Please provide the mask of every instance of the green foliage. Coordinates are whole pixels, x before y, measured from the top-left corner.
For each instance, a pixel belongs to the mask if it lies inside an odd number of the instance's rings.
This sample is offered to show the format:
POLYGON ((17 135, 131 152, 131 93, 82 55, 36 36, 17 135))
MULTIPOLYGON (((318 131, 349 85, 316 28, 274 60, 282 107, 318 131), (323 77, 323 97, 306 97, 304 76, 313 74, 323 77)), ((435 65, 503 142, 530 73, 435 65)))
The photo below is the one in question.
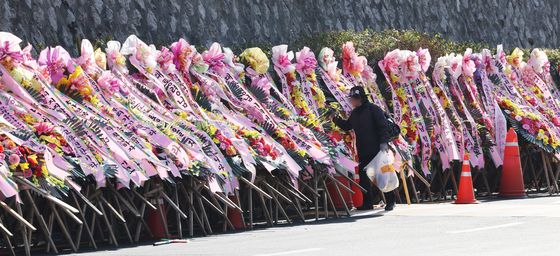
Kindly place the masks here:
MULTIPOLYGON (((101 48, 104 51, 107 46, 106 47, 107 42, 112 41, 110 40, 115 40, 112 36, 108 35, 110 36, 106 36, 103 38, 99 38, 92 42, 93 49, 101 48)), ((81 39, 77 45, 77 49, 80 49, 81 45, 81 39)))
POLYGON ((468 48, 472 48, 475 52, 485 48, 490 48, 488 44, 469 42, 457 42, 445 39, 438 34, 433 35, 412 30, 389 30, 379 31, 365 30, 360 32, 352 31, 341 31, 320 33, 302 38, 297 41, 294 46, 298 49, 308 45, 316 54, 324 47, 331 47, 335 52, 337 58, 341 58, 341 48, 344 43, 348 41, 353 42, 358 54, 365 56, 370 64, 375 63, 383 58, 385 54, 395 49, 408 50, 417 50, 420 48, 428 48, 433 60, 441 56, 451 53, 462 53, 468 48))
POLYGON ((548 57, 549 61, 551 65, 551 73, 552 77, 557 85, 559 85, 560 83, 560 75, 559 71, 560 63, 560 49, 544 49, 544 50, 548 57))

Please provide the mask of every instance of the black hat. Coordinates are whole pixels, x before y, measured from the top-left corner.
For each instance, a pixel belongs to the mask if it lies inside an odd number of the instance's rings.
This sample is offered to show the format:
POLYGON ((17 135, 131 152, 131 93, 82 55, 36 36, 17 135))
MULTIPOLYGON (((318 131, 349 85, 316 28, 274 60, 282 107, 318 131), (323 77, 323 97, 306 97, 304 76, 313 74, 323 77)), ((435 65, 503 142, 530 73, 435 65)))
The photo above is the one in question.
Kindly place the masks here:
POLYGON ((353 86, 355 87, 351 88, 349 95, 349 97, 356 98, 365 99, 367 95, 366 94, 364 88, 361 86, 353 86))

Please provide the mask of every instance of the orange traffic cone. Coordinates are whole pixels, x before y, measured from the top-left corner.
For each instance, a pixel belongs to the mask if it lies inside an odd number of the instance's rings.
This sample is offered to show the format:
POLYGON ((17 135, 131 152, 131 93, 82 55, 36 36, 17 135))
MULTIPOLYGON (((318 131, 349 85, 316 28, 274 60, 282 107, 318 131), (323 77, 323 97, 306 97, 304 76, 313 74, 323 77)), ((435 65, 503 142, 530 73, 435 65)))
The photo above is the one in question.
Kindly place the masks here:
POLYGON ((457 200, 453 203, 458 204, 472 204, 477 202, 474 195, 472 178, 471 173, 469 157, 468 153, 465 152, 463 164, 461 174, 459 186, 459 190, 457 196, 457 200))
MULTIPOLYGON (((354 192, 354 193, 352 196, 352 200, 353 206, 357 208, 362 206, 363 204, 363 195, 361 189, 356 186, 352 185, 351 187, 354 192)), ((359 169, 357 166, 355 169, 355 175, 354 180, 359 184, 360 182, 359 173, 359 169)))
POLYGON ((504 154, 504 159, 503 163, 501 180, 500 187, 500 196, 505 197, 525 197, 524 183, 522 169, 520 159, 520 153, 518 143, 517 135, 513 128, 510 128, 507 134, 506 138, 506 142, 504 154))

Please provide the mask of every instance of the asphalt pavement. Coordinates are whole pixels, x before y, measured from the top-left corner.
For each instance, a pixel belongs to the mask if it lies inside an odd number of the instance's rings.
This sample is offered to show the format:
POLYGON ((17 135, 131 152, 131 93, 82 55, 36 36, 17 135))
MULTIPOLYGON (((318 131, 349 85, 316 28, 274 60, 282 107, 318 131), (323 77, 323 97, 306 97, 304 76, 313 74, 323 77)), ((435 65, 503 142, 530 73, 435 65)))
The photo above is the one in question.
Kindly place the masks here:
POLYGON ((432 204, 400 205, 391 213, 378 210, 355 212, 352 218, 312 221, 305 224, 269 228, 190 239, 187 244, 173 244, 154 246, 150 244, 118 249, 107 248, 96 251, 76 254, 81 256, 92 255, 163 255, 167 256, 178 255, 255 255, 266 256, 289 255, 323 256, 332 255, 381 255, 385 256, 420 255, 467 255, 471 256, 486 255, 497 256, 534 255, 560 255, 560 197, 539 197, 513 200, 492 200, 469 205, 456 205, 449 203, 432 204))

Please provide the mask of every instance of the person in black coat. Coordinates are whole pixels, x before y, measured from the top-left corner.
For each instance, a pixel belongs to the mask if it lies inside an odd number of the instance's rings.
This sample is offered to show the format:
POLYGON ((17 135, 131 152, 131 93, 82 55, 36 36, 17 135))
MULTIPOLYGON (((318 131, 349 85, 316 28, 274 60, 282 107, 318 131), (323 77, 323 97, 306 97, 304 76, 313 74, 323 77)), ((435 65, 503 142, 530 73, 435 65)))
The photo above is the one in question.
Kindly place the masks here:
MULTIPOLYGON (((333 116, 334 123, 343 130, 348 131, 353 129, 356 136, 356 148, 359 160, 359 167, 360 185, 368 191, 364 195, 364 205, 359 209, 373 209, 374 189, 371 182, 364 169, 366 165, 372 161, 379 151, 388 149, 388 121, 382 109, 369 101, 363 87, 359 86, 355 86, 351 90, 349 95, 351 104, 354 108, 347 120, 333 116)), ((385 211, 393 210, 395 203, 395 197, 394 192, 385 193, 386 203, 385 211)))

